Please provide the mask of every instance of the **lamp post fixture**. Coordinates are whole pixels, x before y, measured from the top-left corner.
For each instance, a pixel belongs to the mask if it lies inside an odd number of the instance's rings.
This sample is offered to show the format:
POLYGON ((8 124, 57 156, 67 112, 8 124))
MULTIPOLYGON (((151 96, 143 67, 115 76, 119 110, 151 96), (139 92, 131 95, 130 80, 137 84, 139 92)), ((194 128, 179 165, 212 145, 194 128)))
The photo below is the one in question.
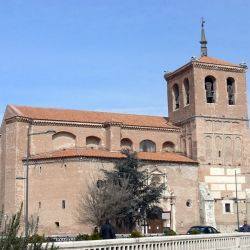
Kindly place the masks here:
POLYGON ((27 134, 27 144, 26 159, 25 163, 26 167, 26 172, 25 177, 16 177, 17 180, 25 180, 25 212, 24 217, 25 231, 25 235, 26 239, 28 237, 29 223, 28 219, 29 213, 29 168, 30 152, 30 141, 31 136, 46 134, 54 134, 57 132, 53 130, 50 130, 38 132, 31 133, 31 126, 30 122, 28 127, 27 134))

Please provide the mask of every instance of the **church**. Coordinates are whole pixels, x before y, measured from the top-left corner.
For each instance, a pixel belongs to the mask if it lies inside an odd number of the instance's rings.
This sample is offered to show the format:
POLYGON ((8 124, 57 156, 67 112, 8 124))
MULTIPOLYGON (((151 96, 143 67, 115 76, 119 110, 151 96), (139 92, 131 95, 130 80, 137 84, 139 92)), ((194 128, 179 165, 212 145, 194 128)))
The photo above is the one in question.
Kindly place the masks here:
POLYGON ((247 66, 243 64, 235 64, 208 56, 207 45, 204 28, 202 22, 201 39, 201 54, 199 58, 192 57, 190 61, 181 67, 164 75, 167 84, 168 106, 169 117, 167 117, 100 112, 7 105, 0 131, 0 205, 4 207, 4 218, 9 218, 11 214, 18 210, 22 202, 29 217, 39 216, 39 232, 48 235, 74 235, 80 233, 89 233, 94 225, 80 224, 77 220, 75 214, 81 194, 86 194, 89 180, 100 178, 101 169, 111 169, 115 163, 125 156, 120 151, 125 148, 136 152, 149 174, 152 182, 163 183, 166 188, 161 200, 162 215, 155 221, 150 221, 147 226, 148 233, 162 233, 163 229, 168 227, 180 233, 186 233, 189 227, 196 225, 210 225, 222 232, 232 232, 246 219, 250 224, 250 211, 249 138, 246 84, 246 74, 247 66))

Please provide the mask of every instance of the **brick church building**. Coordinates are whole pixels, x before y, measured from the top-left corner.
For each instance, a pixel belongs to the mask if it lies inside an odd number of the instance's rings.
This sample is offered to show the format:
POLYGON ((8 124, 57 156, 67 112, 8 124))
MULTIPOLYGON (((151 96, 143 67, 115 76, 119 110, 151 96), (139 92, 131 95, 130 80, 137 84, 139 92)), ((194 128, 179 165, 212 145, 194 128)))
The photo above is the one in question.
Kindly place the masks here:
POLYGON ((153 181, 164 183, 166 187, 160 204, 163 211, 161 218, 155 223, 148 224, 148 232, 160 233, 164 227, 170 227, 180 233, 185 233, 191 225, 211 225, 222 231, 234 231, 237 227, 237 214, 241 225, 245 219, 250 220, 250 180, 248 175, 249 169, 249 136, 246 87, 246 64, 234 64, 208 56, 204 29, 202 24, 201 47, 201 56, 197 58, 192 57, 188 63, 177 69, 164 75, 167 85, 169 117, 149 116, 61 109, 28 107, 24 106, 8 105, 1 125, 0 150, 0 205, 4 206, 4 212, 6 218, 16 211, 25 200, 26 180, 26 169, 27 157, 29 165, 28 178, 29 189, 28 196, 29 203, 28 208, 29 216, 39 216, 39 231, 48 235, 59 235, 83 233, 89 232, 93 226, 78 223, 75 215, 80 195, 86 193, 88 182, 93 177, 98 179, 102 168, 112 168, 115 162, 124 157, 120 149, 127 148, 138 153, 138 157, 144 164, 153 181))

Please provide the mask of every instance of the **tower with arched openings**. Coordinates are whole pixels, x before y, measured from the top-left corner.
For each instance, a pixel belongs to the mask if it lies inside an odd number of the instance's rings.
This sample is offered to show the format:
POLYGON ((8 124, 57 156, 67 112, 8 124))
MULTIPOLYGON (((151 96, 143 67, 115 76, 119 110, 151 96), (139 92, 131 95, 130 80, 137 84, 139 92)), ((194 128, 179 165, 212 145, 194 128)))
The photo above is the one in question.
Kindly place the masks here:
MULTIPOLYGON (((192 57, 188 63, 172 72, 166 73, 164 76, 167 82, 168 100, 168 107, 169 117, 172 122, 182 128, 181 142, 182 152, 199 162, 199 177, 201 220, 204 224, 211 224, 219 227, 223 230, 230 230, 230 225, 229 221, 233 222, 237 209, 237 202, 235 203, 236 194, 235 173, 238 181, 237 191, 238 201, 238 210, 242 210, 246 211, 247 201, 249 194, 249 186, 245 173, 249 172, 249 138, 247 104, 246 85, 246 72, 247 68, 245 64, 233 64, 220 59, 208 56, 207 43, 204 27, 204 21, 202 21, 201 38, 201 54, 199 58, 192 57), (209 209, 207 205, 208 200, 212 204, 209 209)), ((246 219, 250 216, 246 213, 240 215, 241 220, 246 219)))

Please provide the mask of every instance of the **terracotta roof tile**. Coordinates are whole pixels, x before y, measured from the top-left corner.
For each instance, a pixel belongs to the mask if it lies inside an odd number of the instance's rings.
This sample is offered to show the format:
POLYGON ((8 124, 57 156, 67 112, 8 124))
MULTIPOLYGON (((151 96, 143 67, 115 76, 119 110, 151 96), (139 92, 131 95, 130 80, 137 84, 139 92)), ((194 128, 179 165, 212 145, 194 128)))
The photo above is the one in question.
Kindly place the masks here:
POLYGON ((205 56, 203 56, 198 59, 196 60, 203 63, 213 64, 222 65, 230 66, 239 67, 239 65, 233 64, 229 62, 227 62, 223 60, 211 57, 205 56))
POLYGON ((195 163, 194 159, 193 161, 192 159, 180 154, 169 152, 157 152, 151 153, 153 152, 139 152, 138 155, 139 158, 145 160, 158 161, 175 162, 191 163, 195 163))
MULTIPOLYGON (((99 158, 120 159, 125 158, 125 155, 120 152, 113 152, 105 150, 96 149, 76 148, 72 148, 68 149, 64 149, 56 151, 40 154, 35 155, 31 156, 30 160, 45 160, 49 159, 68 158, 84 157, 99 158)), ((165 152, 154 152, 156 153, 148 152, 138 152, 137 157, 142 160, 155 161, 171 162, 182 163, 191 163, 195 164, 198 163, 194 161, 186 156, 175 153, 165 152)))
POLYGON ((13 117, 14 115, 28 118, 42 120, 65 121, 69 122, 98 123, 112 122, 123 123, 124 125, 139 126, 151 127, 164 128, 178 128, 172 124, 167 117, 141 115, 125 114, 102 112, 89 111, 73 110, 62 109, 48 108, 38 108, 34 107, 22 106, 8 105, 11 111, 13 117))

